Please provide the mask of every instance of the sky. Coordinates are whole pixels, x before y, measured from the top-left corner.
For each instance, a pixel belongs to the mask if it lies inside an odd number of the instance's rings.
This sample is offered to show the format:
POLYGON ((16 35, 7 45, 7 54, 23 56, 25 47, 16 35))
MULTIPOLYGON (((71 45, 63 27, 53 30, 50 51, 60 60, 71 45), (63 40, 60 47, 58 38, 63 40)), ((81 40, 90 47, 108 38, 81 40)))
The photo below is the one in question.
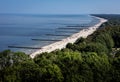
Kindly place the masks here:
POLYGON ((0 0, 0 13, 17 13, 21 14, 19 13, 26 14, 120 14, 120 0, 0 0))

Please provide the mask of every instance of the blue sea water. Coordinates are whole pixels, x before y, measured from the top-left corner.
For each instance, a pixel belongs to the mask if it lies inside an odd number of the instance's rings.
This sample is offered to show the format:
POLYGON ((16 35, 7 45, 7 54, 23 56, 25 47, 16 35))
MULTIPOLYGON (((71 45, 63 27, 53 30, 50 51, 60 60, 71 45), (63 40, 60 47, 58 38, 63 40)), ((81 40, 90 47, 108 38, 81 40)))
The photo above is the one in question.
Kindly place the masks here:
POLYGON ((39 48, 46 45, 53 43, 55 41, 35 41, 31 39, 46 39, 59 40, 67 37, 69 36, 61 36, 64 35, 71 35, 75 33, 81 31, 77 29, 63 29, 64 28, 77 28, 73 26, 79 26, 79 27, 80 28, 87 28, 88 25, 91 26, 99 22, 99 20, 89 15, 36 15, 18 14, 0 14, 0 51, 2 51, 8 49, 12 50, 13 51, 22 51, 29 54, 38 49, 30 49, 14 48, 10 48, 7 46, 15 46, 32 47, 39 48), (86 26, 84 27, 80 27, 80 26, 84 25, 86 26), (60 36, 53 36, 54 35, 62 35, 60 36), (62 29, 60 29, 61 27, 62 29), (52 36, 50 36, 51 34, 52 36))

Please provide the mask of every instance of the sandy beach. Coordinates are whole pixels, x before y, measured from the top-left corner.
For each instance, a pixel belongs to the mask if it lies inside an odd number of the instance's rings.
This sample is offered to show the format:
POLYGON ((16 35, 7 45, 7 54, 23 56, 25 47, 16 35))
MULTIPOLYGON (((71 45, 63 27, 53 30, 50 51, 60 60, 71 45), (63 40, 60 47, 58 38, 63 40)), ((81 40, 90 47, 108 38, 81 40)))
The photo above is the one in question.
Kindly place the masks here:
POLYGON ((81 37, 85 38, 89 35, 93 33, 95 30, 96 32, 97 27, 98 29, 100 25, 106 22, 107 22, 107 20, 102 18, 97 17, 95 17, 101 21, 97 24, 93 26, 86 29, 80 30, 80 32, 74 34, 69 37, 66 38, 62 40, 51 44, 43 47, 40 49, 36 51, 31 54, 30 55, 31 58, 33 58, 37 55, 45 52, 49 52, 48 53, 53 51, 57 49, 61 49, 65 48, 68 43, 74 43, 77 39, 81 37))

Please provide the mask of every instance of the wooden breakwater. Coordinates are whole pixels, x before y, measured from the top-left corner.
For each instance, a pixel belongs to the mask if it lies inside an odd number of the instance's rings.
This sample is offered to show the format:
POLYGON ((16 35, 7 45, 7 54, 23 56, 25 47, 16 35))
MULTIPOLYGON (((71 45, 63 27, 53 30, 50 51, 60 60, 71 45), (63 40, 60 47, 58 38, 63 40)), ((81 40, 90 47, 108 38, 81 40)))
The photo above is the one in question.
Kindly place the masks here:
POLYGON ((21 46, 8 46, 8 48, 19 48, 30 49, 43 49, 41 48, 37 47, 39 48, 35 47, 31 47, 21 46))
POLYGON ((60 41, 62 40, 58 40, 46 39, 32 39, 30 40, 41 41, 60 41))
POLYGON ((71 35, 63 34, 65 35, 61 34, 45 34, 48 36, 69 36, 71 35))

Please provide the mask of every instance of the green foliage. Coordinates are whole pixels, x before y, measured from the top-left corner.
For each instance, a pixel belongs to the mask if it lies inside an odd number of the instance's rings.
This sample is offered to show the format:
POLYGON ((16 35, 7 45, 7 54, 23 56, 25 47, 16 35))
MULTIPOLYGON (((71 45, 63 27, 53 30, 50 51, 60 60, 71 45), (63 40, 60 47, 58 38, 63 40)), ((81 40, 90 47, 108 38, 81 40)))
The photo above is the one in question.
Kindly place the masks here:
POLYGON ((31 60, 31 59, 28 55, 24 54, 26 53, 18 52, 15 53, 10 51, 10 50, 6 50, 0 53, 0 69, 2 69, 6 67, 13 66, 11 65, 17 64, 21 62, 33 62, 33 60, 31 60))
POLYGON ((18 69, 18 73, 16 74, 19 74, 21 81, 22 82, 33 82, 33 81, 37 82, 41 81, 42 74, 40 70, 38 65, 34 63, 28 62, 24 62, 26 63, 21 63, 21 67, 22 68, 18 69))
MULTIPOLYGON (((0 53, 0 68, 1 66, 0 71, 0 80, 2 80, 4 82, 22 82, 20 81, 24 82, 30 82, 28 81, 27 81, 28 79, 27 80, 22 80, 27 78, 27 77, 23 75, 27 75, 29 74, 30 74, 29 70, 31 70, 31 72, 32 76, 34 74, 33 71, 34 71, 34 67, 31 67, 34 66, 35 66, 35 64, 33 60, 27 55, 26 54, 21 52, 16 52, 16 53, 9 51, 11 50, 7 50, 0 53), (27 71, 26 73, 26 71, 23 71, 26 69, 27 71), (32 65, 32 66, 28 66, 31 65, 32 65), (22 70, 23 68, 24 70, 22 70)), ((33 77, 29 77, 29 79, 32 79, 33 79, 33 77)), ((37 73, 39 73, 38 71, 37 73)))
POLYGON ((62 71, 62 73, 64 77, 64 81, 67 82, 76 82, 80 80, 81 78, 81 76, 78 71, 79 69, 79 64, 83 62, 82 61, 81 53, 77 52, 74 52, 70 50, 67 51, 63 52, 62 51, 59 55, 58 53, 58 57, 59 61, 58 64, 62 71))
POLYGON ((41 74, 42 72, 42 76, 41 80, 44 82, 50 82, 48 81, 53 82, 62 82, 63 81, 63 77, 61 71, 61 69, 57 66, 59 65, 54 64, 51 64, 47 65, 43 67, 40 68, 41 74))
POLYGON ((115 57, 119 57, 120 55, 120 50, 116 52, 118 53, 115 54, 115 57))
POLYGON ((66 45, 66 48, 71 49, 74 51, 79 50, 79 46, 75 44, 69 43, 66 45))
POLYGON ((86 53, 82 56, 86 59, 84 61, 87 63, 90 69, 91 70, 92 70, 93 75, 92 73, 94 80, 94 82, 98 82, 96 81, 100 82, 102 81, 107 82, 105 80, 107 76, 107 71, 108 73, 111 67, 110 62, 109 64, 108 56, 104 55, 104 54, 100 56, 99 56, 95 53, 86 53))
POLYGON ((39 68, 39 66, 34 63, 31 63, 26 62, 22 63, 17 64, 19 65, 14 65, 10 67, 4 68, 6 69, 1 70, 1 75, 2 77, 0 79, 4 82, 29 82, 34 81, 38 82, 42 79, 40 79, 41 75, 39 68))
POLYGON ((77 44, 81 43, 85 41, 85 38, 80 37, 82 38, 77 39, 75 43, 76 44, 77 44))
POLYGON ((115 44, 114 47, 118 47, 119 49, 120 45, 120 25, 119 27, 115 27, 113 30, 112 32, 111 30, 111 34, 113 38, 115 44))
POLYGON ((113 60, 112 65, 113 67, 112 72, 112 76, 115 76, 111 78, 116 82, 119 82, 120 80, 120 56, 117 57, 116 56, 113 60))
POLYGON ((51 54, 45 53, 42 54, 34 59, 36 64, 38 64, 40 68, 39 68, 41 73, 42 73, 41 81, 44 82, 50 82, 48 81, 53 82, 62 82, 63 80, 63 74, 62 76, 61 70, 57 64, 56 65, 57 59, 57 55, 50 53, 51 54))
POLYGON ((106 48, 107 47, 100 43, 89 43, 89 45, 88 43, 84 49, 84 52, 95 52, 99 54, 106 53, 108 53, 108 49, 106 48))
POLYGON ((97 36, 96 35, 95 42, 98 42, 104 45, 110 50, 111 50, 114 45, 114 43, 112 37, 107 33, 102 34, 104 33, 101 34, 97 36))

